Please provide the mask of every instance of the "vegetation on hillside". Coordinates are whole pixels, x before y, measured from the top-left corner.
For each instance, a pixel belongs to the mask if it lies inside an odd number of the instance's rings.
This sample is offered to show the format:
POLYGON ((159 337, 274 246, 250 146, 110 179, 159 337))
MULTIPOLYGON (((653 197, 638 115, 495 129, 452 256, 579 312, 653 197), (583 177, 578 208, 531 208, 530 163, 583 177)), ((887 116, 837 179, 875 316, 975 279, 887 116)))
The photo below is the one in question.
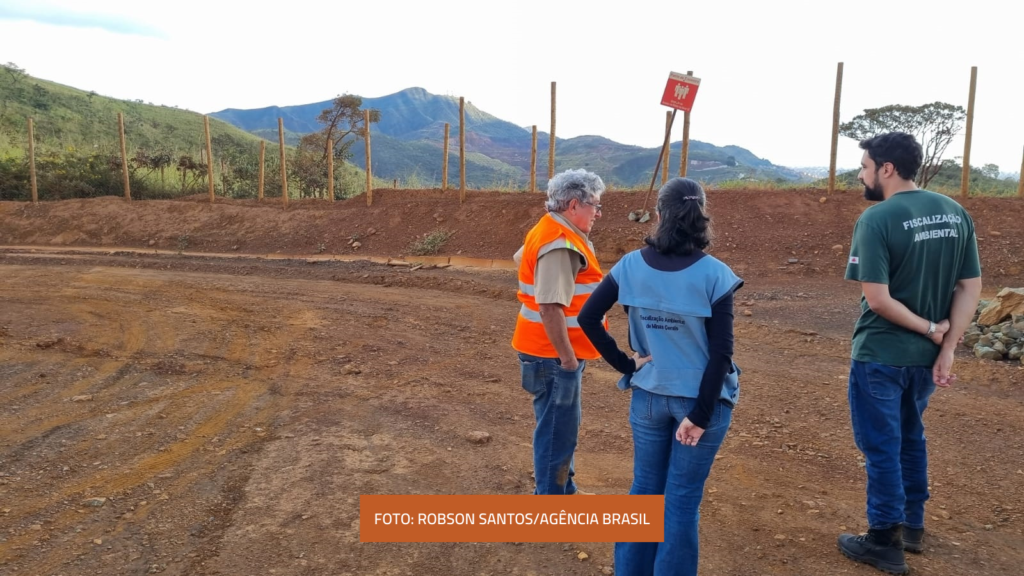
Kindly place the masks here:
MULTIPOLYGON (((452 97, 432 94, 421 88, 410 88, 387 96, 363 99, 364 105, 382 111, 381 121, 373 127, 373 151, 374 173, 386 178, 414 178, 433 186, 440 186, 444 123, 450 126, 449 184, 453 183, 452 174, 457 176, 458 150, 459 99, 452 97), (388 139, 387 144, 379 149, 376 145, 378 134, 388 139)), ((468 186, 475 188, 511 187, 525 190, 529 180, 531 134, 529 130, 486 113, 467 101, 465 107, 467 142, 466 173, 468 186)), ((589 135, 556 140, 556 169, 585 168, 595 171, 611 186, 627 188, 649 183, 660 149, 622 144, 602 137, 589 135)), ((775 165, 738 146, 720 147, 692 140, 689 148, 690 170, 708 170, 702 175, 713 182, 732 179, 796 184, 809 180, 797 172, 775 165)), ((332 102, 245 110, 231 109, 212 114, 258 135, 277 137, 277 117, 283 118, 286 130, 300 132, 314 130, 316 115, 332 102)), ((549 135, 538 131, 537 186, 543 190, 547 180, 549 135)), ((680 142, 673 142, 670 156, 675 164, 669 170, 678 173, 680 142)), ((352 163, 363 166, 362 156, 353 149, 352 163)))
MULTIPOLYGON (((1008 197, 1017 195, 1018 181, 1011 178, 999 178, 1000 171, 998 165, 988 164, 980 168, 972 166, 970 172, 970 191, 971 195, 1002 196, 1008 197)), ((962 160, 959 156, 954 159, 945 159, 931 179, 926 189, 953 196, 959 195, 961 187, 962 165, 958 160, 962 160)), ((854 170, 837 174, 837 185, 850 188, 863 187, 857 178, 859 171, 854 170)), ((827 178, 815 182, 815 186, 822 187, 827 186, 827 178)))
POLYGON ((903 132, 913 134, 923 149, 923 164, 917 175, 917 185, 925 189, 942 168, 945 150, 959 131, 967 115, 963 107, 941 102, 936 102, 919 106, 891 105, 873 109, 868 109, 840 127, 840 131, 844 136, 860 141, 887 132, 903 132))
MULTIPOLYGON (((41 200, 123 194, 117 112, 123 112, 132 198, 167 198, 204 192, 208 189, 203 115, 173 107, 115 99, 31 77, 16 64, 0 65, 0 200, 22 200, 30 198, 27 120, 33 118, 35 138, 37 186, 41 200)), ((212 117, 210 125, 216 195, 239 198, 256 198, 258 186, 260 138, 212 117)), ((358 194, 365 189, 365 173, 354 166, 338 164, 335 171, 335 194, 340 198, 358 194)), ((280 197, 280 157, 277 143, 266 143, 264 195, 280 197)), ((295 148, 287 147, 285 156, 289 166, 289 194, 298 197, 311 195, 295 172, 295 148)), ((377 180, 375 185, 384 186, 384 180, 377 180)))

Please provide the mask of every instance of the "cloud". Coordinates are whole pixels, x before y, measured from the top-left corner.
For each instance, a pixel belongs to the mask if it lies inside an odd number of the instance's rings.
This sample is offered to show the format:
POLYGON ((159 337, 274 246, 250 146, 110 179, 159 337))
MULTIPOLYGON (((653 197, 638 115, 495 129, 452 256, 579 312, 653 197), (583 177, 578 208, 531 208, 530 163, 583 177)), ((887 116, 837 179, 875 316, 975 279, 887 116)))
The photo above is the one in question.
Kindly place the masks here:
POLYGON ((100 14, 89 14, 64 11, 48 7, 26 5, 22 6, 6 6, 0 5, 0 20, 27 20, 49 25, 79 28, 95 28, 117 34, 136 35, 158 38, 166 38, 164 32, 157 28, 119 16, 100 14))

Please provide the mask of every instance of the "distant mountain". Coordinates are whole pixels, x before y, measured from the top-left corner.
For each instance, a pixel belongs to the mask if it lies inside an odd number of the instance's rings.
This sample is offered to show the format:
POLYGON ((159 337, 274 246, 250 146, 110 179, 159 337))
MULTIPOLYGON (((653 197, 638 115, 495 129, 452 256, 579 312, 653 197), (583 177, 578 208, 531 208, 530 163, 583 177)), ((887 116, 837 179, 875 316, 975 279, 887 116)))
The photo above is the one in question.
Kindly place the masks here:
MULTIPOLYGON (((829 166, 815 166, 813 167, 791 167, 792 170, 816 179, 821 178, 827 178, 829 173, 829 166)), ((858 171, 860 168, 844 167, 836 167, 837 174, 850 171, 858 171)))
MULTIPOLYGON (((440 183, 444 124, 450 125, 449 185, 458 185, 458 147, 459 99, 432 94, 421 88, 410 88, 387 96, 363 99, 363 107, 381 110, 381 121, 372 127, 371 138, 374 174, 385 179, 414 179, 424 186, 436 186, 440 183)), ((465 107, 466 120, 467 184, 472 187, 523 186, 529 181, 531 134, 529 130, 486 113, 467 101, 465 107)), ((621 144, 600 136, 581 136, 568 139, 556 138, 556 168, 581 167, 596 171, 609 184, 620 187, 633 187, 649 183, 660 149, 621 144)), ((688 175, 711 182, 744 178, 793 183, 811 181, 811 176, 773 164, 738 146, 720 147, 698 141, 690 141, 688 175)), ((320 129, 315 118, 332 103, 328 100, 319 103, 247 110, 227 109, 210 115, 272 141, 277 141, 278 117, 282 118, 288 143, 296 143, 301 135, 320 129)), ((537 182, 541 189, 546 181, 549 140, 548 134, 538 132, 537 182)), ((680 141, 671 144, 669 173, 678 174, 680 141)), ((352 147, 352 163, 364 168, 365 153, 360 139, 352 147)))

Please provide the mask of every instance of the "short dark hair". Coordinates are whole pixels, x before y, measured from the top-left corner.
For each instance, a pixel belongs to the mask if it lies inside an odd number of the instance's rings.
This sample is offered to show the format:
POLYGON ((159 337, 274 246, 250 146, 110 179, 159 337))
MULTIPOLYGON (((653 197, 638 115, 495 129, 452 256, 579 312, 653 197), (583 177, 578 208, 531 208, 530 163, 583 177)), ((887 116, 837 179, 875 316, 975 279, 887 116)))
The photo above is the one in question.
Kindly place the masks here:
POLYGON ((892 163, 898 174, 905 180, 914 180, 923 163, 923 152, 922 148, 913 135, 903 132, 890 132, 860 141, 859 145, 875 163, 877 168, 886 163, 892 163))
POLYGON ((668 181, 659 191, 657 205, 660 220, 654 233, 644 241, 661 254, 670 255, 688 255, 698 250, 703 250, 711 244, 712 234, 710 217, 706 213, 706 193, 696 181, 680 177, 675 177, 668 181))

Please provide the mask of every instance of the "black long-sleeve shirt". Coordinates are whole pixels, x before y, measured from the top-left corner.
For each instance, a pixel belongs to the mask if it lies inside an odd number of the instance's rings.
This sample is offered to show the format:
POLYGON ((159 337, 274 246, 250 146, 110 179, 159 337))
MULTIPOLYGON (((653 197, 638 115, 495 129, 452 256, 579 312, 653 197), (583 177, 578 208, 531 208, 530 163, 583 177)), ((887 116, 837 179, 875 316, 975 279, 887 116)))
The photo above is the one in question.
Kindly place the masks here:
MULTIPOLYGON (((731 292, 713 304, 711 316, 705 320, 705 329, 708 337, 709 361, 703 374, 695 406, 687 417, 694 425, 706 429, 723 386, 725 378, 732 366, 734 347, 733 322, 734 318, 733 293, 731 292)), ((611 275, 607 275, 584 305, 578 316, 579 323, 585 334, 605 360, 618 371, 624 374, 633 374, 636 370, 635 363, 630 356, 618 348, 616 341, 604 328, 601 320, 618 300, 619 286, 611 275)), ((646 264, 659 271, 674 272, 684 270, 705 256, 701 250, 686 256, 666 255, 659 253, 649 245, 640 250, 646 264)))

